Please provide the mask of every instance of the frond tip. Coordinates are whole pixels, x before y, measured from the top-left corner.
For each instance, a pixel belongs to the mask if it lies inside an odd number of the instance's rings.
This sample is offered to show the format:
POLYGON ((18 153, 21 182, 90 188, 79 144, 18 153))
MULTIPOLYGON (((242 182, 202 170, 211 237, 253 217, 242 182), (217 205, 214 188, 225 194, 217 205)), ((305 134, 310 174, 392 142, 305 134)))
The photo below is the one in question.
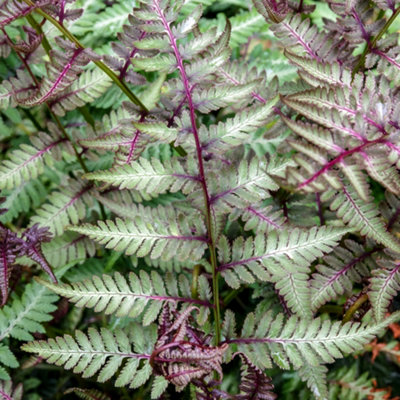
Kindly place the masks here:
POLYGON ((388 325, 400 319, 400 312, 394 313, 383 321, 372 325, 355 322, 349 322, 342 325, 341 321, 322 320, 318 318, 309 322, 294 316, 285 321, 284 315, 280 314, 274 317, 271 311, 258 318, 252 313, 248 315, 243 325, 241 336, 228 339, 226 343, 236 343, 239 351, 245 353, 255 365, 261 368, 271 368, 273 362, 283 369, 289 369, 292 364, 295 369, 299 369, 306 365, 316 366, 326 363, 332 363, 335 359, 339 359, 352 352, 360 350, 376 336, 382 333, 388 325))
POLYGON ((74 373, 81 374, 85 379, 99 373, 97 382, 105 382, 115 375, 120 371, 115 384, 118 387, 129 385, 130 388, 135 388, 144 384, 151 377, 151 367, 148 361, 150 357, 145 348, 151 345, 156 340, 154 328, 145 333, 138 325, 130 337, 123 331, 118 329, 113 331, 103 328, 99 331, 90 327, 87 335, 81 331, 75 331, 75 338, 69 335, 65 335, 54 339, 35 341, 24 344, 21 348, 27 352, 36 354, 44 359, 49 363, 61 366, 68 370, 73 369, 74 373), (136 351, 144 350, 140 355, 132 350, 132 338, 135 343, 135 337, 143 337, 145 334, 148 341, 145 346, 139 343, 135 347, 136 351), (124 367, 120 370, 121 365, 125 362, 124 367))

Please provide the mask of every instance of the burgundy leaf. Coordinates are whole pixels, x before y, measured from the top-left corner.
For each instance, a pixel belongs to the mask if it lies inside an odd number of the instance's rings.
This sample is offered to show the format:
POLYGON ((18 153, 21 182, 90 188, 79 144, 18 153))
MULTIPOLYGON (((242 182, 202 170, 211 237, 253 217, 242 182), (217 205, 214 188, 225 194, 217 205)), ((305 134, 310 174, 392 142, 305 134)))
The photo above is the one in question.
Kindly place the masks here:
POLYGON ((54 282, 58 282, 54 275, 42 252, 41 247, 42 242, 49 242, 52 237, 49 232, 47 227, 40 227, 37 223, 24 232, 22 238, 19 242, 19 246, 16 248, 20 256, 24 255, 30 258, 34 261, 38 263, 45 272, 48 273, 51 278, 54 282))
POLYGON ((272 22, 279 23, 284 20, 289 11, 288 0, 252 0, 255 7, 260 13, 264 18, 272 20, 272 22))
POLYGON ((239 388, 241 394, 236 395, 234 398, 237 400, 273 400, 277 399, 277 395, 272 392, 273 388, 274 388, 269 377, 263 373, 260 369, 255 366, 245 354, 239 353, 243 363, 242 372, 242 379, 239 388))
POLYGON ((5 304, 7 300, 9 291, 8 289, 10 276, 15 262, 16 256, 16 245, 18 240, 15 234, 8 229, 3 227, 0 224, 0 288, 2 299, 1 305, 5 304))
POLYGON ((221 381, 223 375, 221 366, 223 353, 227 350, 228 344, 223 344, 222 346, 214 347, 208 345, 205 340, 201 343, 195 329, 189 325, 190 312, 198 308, 192 306, 187 308, 176 317, 171 311, 167 305, 160 316, 159 331, 159 337, 152 354, 150 358, 150 363, 157 374, 161 375, 175 385, 178 391, 183 390, 187 384, 194 380, 198 380, 210 375, 215 371, 219 374, 221 381))

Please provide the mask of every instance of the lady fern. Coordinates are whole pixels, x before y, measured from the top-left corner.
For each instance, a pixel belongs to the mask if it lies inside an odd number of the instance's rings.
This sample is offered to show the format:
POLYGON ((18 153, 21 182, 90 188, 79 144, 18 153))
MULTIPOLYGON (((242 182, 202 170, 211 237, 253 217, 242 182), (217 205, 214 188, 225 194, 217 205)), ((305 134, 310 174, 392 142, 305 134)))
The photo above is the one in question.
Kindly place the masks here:
MULTIPOLYGON (((326 1, 337 22, 327 22, 322 30, 317 23, 322 5, 291 1, 254 0, 251 7, 245 1, 179 0, 143 0, 132 2, 6 0, 0 7, 0 48, 3 58, 0 70, 0 107, 5 127, 13 133, 5 138, 0 168, 0 188, 5 199, 0 226, 0 286, 4 304, 13 290, 11 302, 0 313, 0 379, 11 378, 8 369, 18 368, 16 341, 23 341, 22 350, 58 367, 47 372, 52 378, 65 368, 61 386, 82 398, 108 398, 101 383, 112 380, 116 397, 191 396, 198 399, 285 399, 285 386, 291 385, 295 398, 347 398, 347 385, 353 384, 358 397, 375 393, 364 375, 341 373, 334 361, 339 359, 353 371, 355 363, 348 355, 361 354, 369 343, 400 319, 398 308, 400 241, 398 236, 400 209, 399 196, 400 125, 398 35, 392 26, 400 11, 398 1, 326 1), (273 66, 275 54, 297 74, 293 82, 273 66), (98 378, 94 387, 83 387, 73 374, 98 378), (52 283, 40 277, 29 283, 38 265, 54 278, 52 283), (217 13, 229 6, 229 19, 217 13), (292 371, 279 375, 278 368, 292 371)), ((18 381, 24 381, 25 372, 14 374, 18 381)), ((56 398, 51 389, 42 398, 56 398)))

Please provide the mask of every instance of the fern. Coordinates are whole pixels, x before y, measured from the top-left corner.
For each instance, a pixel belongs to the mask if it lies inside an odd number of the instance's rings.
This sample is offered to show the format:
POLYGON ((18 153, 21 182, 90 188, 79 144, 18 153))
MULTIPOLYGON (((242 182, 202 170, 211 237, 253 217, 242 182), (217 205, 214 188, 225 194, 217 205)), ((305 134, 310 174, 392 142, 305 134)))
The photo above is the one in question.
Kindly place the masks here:
POLYGON ((374 388, 374 383, 367 373, 358 376, 356 368, 353 366, 352 368, 340 369, 333 378, 329 391, 329 396, 335 396, 338 398, 347 398, 351 400, 360 400, 366 398, 366 397, 375 400, 384 399, 390 397, 390 392, 383 390, 374 388))
POLYGON ((75 393, 78 397, 83 399, 86 400, 110 400, 110 397, 104 393, 101 393, 100 391, 93 389, 92 389, 71 388, 64 392, 64 394, 75 393))
POLYGON ((108 88, 112 82, 108 76, 98 70, 88 70, 80 75, 78 80, 73 83, 70 88, 56 97, 50 104, 50 106, 57 115, 63 116, 66 112, 82 106, 101 96, 108 88))
POLYGON ((344 186, 342 193, 335 197, 335 198, 331 204, 331 209, 337 212, 338 217, 340 218, 351 227, 357 228, 361 235, 365 235, 373 239, 394 251, 400 251, 400 245, 396 239, 387 231, 383 222, 379 217, 379 212, 373 203, 365 203, 357 197, 356 193, 344 186))
POLYGON ((52 165, 59 149, 60 145, 67 140, 63 138, 53 138, 46 134, 42 133, 41 135, 32 138, 32 145, 25 144, 21 145, 19 149, 12 152, 8 155, 9 159, 4 161, 0 167, 0 188, 12 189, 20 185, 25 181, 36 178, 43 173, 44 167, 46 165, 52 165))
POLYGON ((255 10, 248 12, 244 12, 230 19, 230 22, 232 26, 230 42, 230 46, 233 48, 241 44, 246 43, 249 37, 255 33, 261 32, 266 26, 265 22, 260 14, 255 10))
POLYGON ((45 185, 40 180, 36 179, 25 182, 11 190, 2 192, 6 197, 6 201, 2 204, 7 210, 0 218, 1 223, 6 223, 11 221, 21 214, 26 213, 33 208, 37 208, 46 198, 47 192, 45 185))
POLYGON ((228 212, 234 208, 244 208, 250 204, 260 201, 262 198, 269 197, 269 190, 276 190, 278 187, 274 181, 266 174, 270 171, 265 171, 264 167, 255 157, 249 165, 246 161, 242 161, 236 168, 232 167, 228 168, 223 171, 226 179, 215 188, 211 187, 212 190, 210 202, 215 211, 220 213, 224 213, 228 212))
POLYGON ((311 287, 312 308, 315 311, 328 301, 336 300, 341 295, 345 293, 350 293, 354 282, 361 282, 362 278, 369 276, 371 270, 376 269, 376 264, 371 256, 379 250, 377 247, 367 250, 355 242, 350 241, 346 241, 346 247, 340 247, 334 250, 332 255, 328 255, 324 257, 325 263, 318 265, 310 283, 311 287))
POLYGON ((141 270, 138 276, 131 272, 127 280, 121 274, 117 273, 113 276, 105 275, 101 278, 95 276, 93 280, 62 285, 55 285, 41 280, 40 282, 59 295, 66 297, 80 307, 94 308, 97 313, 103 311, 107 314, 114 314, 118 317, 127 316, 134 318, 143 315, 143 325, 149 325, 156 319, 162 307, 164 302, 195 304, 206 309, 201 314, 202 318, 208 318, 207 308, 211 307, 210 301, 210 289, 206 280, 198 283, 202 291, 198 299, 192 299, 188 280, 183 274, 179 278, 179 289, 173 275, 169 274, 164 279, 154 271, 150 275, 141 270))
POLYGON ((0 109, 6 109, 9 107, 15 107, 18 101, 18 97, 23 93, 27 97, 31 96, 35 90, 35 86, 31 78, 28 73, 23 70, 18 70, 16 77, 10 77, 9 80, 4 80, 0 86, 0 109))
POLYGON ((22 383, 20 383, 14 386, 12 382, 10 381, 1 381, 0 386, 0 393, 3 397, 4 399, 21 400, 22 400, 23 396, 23 387, 22 383))
MULTIPOLYGON (((365 361, 348 358, 339 362, 351 372, 345 377, 334 361, 375 347, 366 345, 389 326, 397 334, 399 278, 400 108, 398 97, 399 46, 396 19, 400 13, 399 1, 330 0, 324 3, 287 0, 166 0, 112 1, 4 0, 0 6, 0 121, 1 139, 0 188, 5 200, 0 212, 0 288, 4 305, 0 312, 0 379, 24 380, 27 398, 54 398, 59 387, 84 398, 107 398, 102 385, 76 387, 72 374, 59 375, 65 369, 125 388, 110 392, 111 398, 179 396, 202 400, 266 398, 384 398, 364 375, 365 361), (34 394, 36 381, 24 379, 29 372, 9 373, 9 369, 35 366, 43 360, 56 365, 57 369, 35 369, 33 376, 56 384, 41 385, 34 394), (38 278, 36 266, 48 272, 53 282, 38 278), (26 363, 18 347, 34 355, 26 363), (278 384, 276 394, 266 369, 278 384), (241 333, 237 336, 235 320, 240 321, 241 333), (289 373, 279 373, 276 367, 293 370, 289 373)), ((375 374, 378 382, 388 368, 382 356, 375 374)), ((8 396, 13 396, 11 387, 0 385, 8 396)))
POLYGON ((271 368, 273 362, 282 368, 289 369, 291 365, 296 369, 309 365, 316 366, 322 363, 330 363, 350 352, 361 350, 373 337, 382 333, 387 326, 399 318, 399 314, 393 314, 385 320, 375 325, 369 325, 357 323, 347 323, 343 325, 339 322, 323 321, 319 318, 311 321, 301 320, 294 316, 285 322, 282 313, 275 317, 269 312, 260 319, 256 319, 254 314, 249 314, 246 319, 240 336, 228 338, 227 342, 231 344, 235 343, 240 351, 245 352, 255 364, 261 368, 271 368))
POLYGON ((31 13, 35 8, 44 6, 48 5, 52 2, 48 0, 42 0, 31 6, 27 6, 25 3, 21 3, 15 0, 4 3, 0 13, 0 26, 3 28, 18 18, 23 17, 31 13))
POLYGON ((42 246, 43 253, 50 265, 56 268, 65 266, 73 262, 79 262, 94 256, 95 252, 95 246, 93 242, 85 236, 76 234, 71 232, 65 232, 62 236, 55 238, 48 243, 44 243, 42 246))
POLYGON ((49 227, 51 232, 56 234, 58 236, 64 232, 64 228, 70 224, 77 223, 86 216, 86 204, 90 203, 90 186, 73 188, 73 186, 64 188, 59 192, 53 192, 49 198, 49 203, 46 203, 36 211, 36 215, 32 217, 31 221, 40 225, 49 227))
POLYGON ((325 253, 330 252, 337 242, 349 230, 343 229, 322 227, 321 229, 313 228, 309 231, 302 231, 298 229, 292 231, 272 232, 266 241, 264 237, 260 236, 255 239, 249 238, 245 241, 243 238, 239 238, 233 243, 232 247, 227 243, 226 239, 222 239, 219 245, 221 249, 221 264, 219 269, 227 283, 234 287, 238 287, 239 281, 246 281, 245 278, 255 281, 250 272, 260 279, 270 279, 271 274, 281 274, 279 263, 284 263, 283 267, 292 268, 296 269, 296 266, 307 265, 311 262, 325 253), (290 267, 290 262, 294 266, 290 267))
POLYGON ((245 222, 244 229, 247 230, 254 230, 258 233, 264 233, 269 232, 275 230, 280 230, 284 229, 285 219, 280 209, 274 210, 272 206, 260 207, 251 207, 251 206, 239 212, 240 218, 245 222))
POLYGON ((78 373, 85 377, 91 377, 99 372, 97 382, 104 382, 115 376, 123 363, 125 363, 115 382, 116 387, 127 386, 133 389, 142 385, 151 377, 151 368, 149 362, 150 356, 148 352, 149 348, 156 340, 155 330, 150 328, 145 331, 136 325, 132 328, 133 332, 128 335, 122 330, 111 331, 104 328, 99 331, 90 327, 87 335, 81 331, 75 331, 75 339, 69 335, 55 339, 51 339, 47 342, 42 340, 28 343, 23 345, 23 350, 32 353, 37 354, 49 362, 68 369, 73 369, 73 373, 78 373), (146 345, 139 339, 135 339, 139 335, 146 335, 146 345), (135 351, 132 350, 132 339, 135 346, 135 351))
POLYGON ((206 239, 202 233, 203 227, 194 220, 195 225, 191 227, 186 219, 183 223, 178 224, 178 217, 172 208, 160 208, 158 212, 159 216, 164 219, 165 223, 158 221, 156 225, 151 225, 149 221, 139 216, 125 222, 120 219, 113 221, 99 222, 99 226, 94 226, 87 224, 69 229, 86 235, 109 248, 119 251, 124 251, 129 255, 136 253, 137 256, 143 257, 150 253, 152 258, 157 258, 162 257, 163 260, 167 260, 179 253, 178 259, 183 260, 190 258, 195 260, 200 259, 204 251, 206 239), (192 229, 198 232, 198 235, 192 235, 192 229), (168 219, 167 216, 174 219, 172 220, 168 219))
POLYGON ((0 341, 10 336, 19 340, 33 340, 32 333, 38 332, 45 333, 42 323, 52 319, 51 313, 57 308, 54 304, 58 299, 58 296, 52 293, 45 287, 36 283, 33 283, 26 286, 23 296, 21 298, 15 297, 10 305, 3 308, 0 313, 0 341))
POLYGON ((35 94, 28 98, 20 96, 18 96, 18 102, 27 106, 34 106, 48 101, 53 99, 63 91, 72 85, 73 81, 77 79, 78 74, 81 72, 82 66, 86 65, 93 56, 90 52, 80 48, 78 49, 62 39, 58 38, 57 43, 63 48, 63 52, 55 50, 52 51, 52 57, 54 61, 48 65, 48 77, 43 81, 35 94))
POLYGON ((376 269, 372 272, 371 285, 368 295, 370 299, 376 321, 380 321, 384 319, 388 308, 392 300, 397 294, 400 289, 400 266, 398 262, 391 260, 388 262, 381 261, 382 268, 376 269))
POLYGON ((328 369, 324 366, 320 365, 314 366, 309 364, 305 364, 299 371, 299 375, 303 381, 305 381, 310 390, 316 399, 323 399, 328 398, 327 371, 328 369))
POLYGON ((173 158, 162 163, 155 158, 150 161, 141 158, 132 164, 103 172, 97 172, 86 175, 88 179, 100 180, 111 183, 116 186, 117 185, 122 189, 134 189, 138 191, 145 191, 146 194, 150 194, 154 196, 168 191, 173 192, 181 191, 187 194, 194 190, 198 184, 198 178, 187 173, 177 159, 173 158))
POLYGON ((26 286, 22 297, 14 296, 11 304, 3 307, 0 311, 0 346, 0 375, 1 379, 9 380, 10 377, 3 365, 8 367, 15 368, 19 366, 17 359, 11 350, 9 346, 4 343, 4 339, 11 337, 22 341, 33 340, 32 334, 38 332, 45 333, 43 323, 51 320, 54 317, 50 314, 58 308, 53 304, 58 300, 58 296, 52 293, 44 287, 36 283, 33 283, 26 286))

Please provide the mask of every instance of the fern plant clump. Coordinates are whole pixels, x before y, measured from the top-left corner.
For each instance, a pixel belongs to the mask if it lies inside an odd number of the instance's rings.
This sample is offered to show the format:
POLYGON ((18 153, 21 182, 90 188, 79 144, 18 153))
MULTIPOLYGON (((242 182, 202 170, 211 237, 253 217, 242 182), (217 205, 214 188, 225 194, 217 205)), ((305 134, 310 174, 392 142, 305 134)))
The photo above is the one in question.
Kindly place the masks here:
POLYGON ((93 399, 298 399, 388 399, 400 393, 398 379, 400 316, 398 293, 400 289, 400 58, 399 54, 400 2, 396 0, 351 1, 255 0, 112 0, 3 0, 0 5, 0 133, 1 137, 0 286, 2 301, 0 312, 0 394, 5 398, 49 399, 74 398, 93 399))

